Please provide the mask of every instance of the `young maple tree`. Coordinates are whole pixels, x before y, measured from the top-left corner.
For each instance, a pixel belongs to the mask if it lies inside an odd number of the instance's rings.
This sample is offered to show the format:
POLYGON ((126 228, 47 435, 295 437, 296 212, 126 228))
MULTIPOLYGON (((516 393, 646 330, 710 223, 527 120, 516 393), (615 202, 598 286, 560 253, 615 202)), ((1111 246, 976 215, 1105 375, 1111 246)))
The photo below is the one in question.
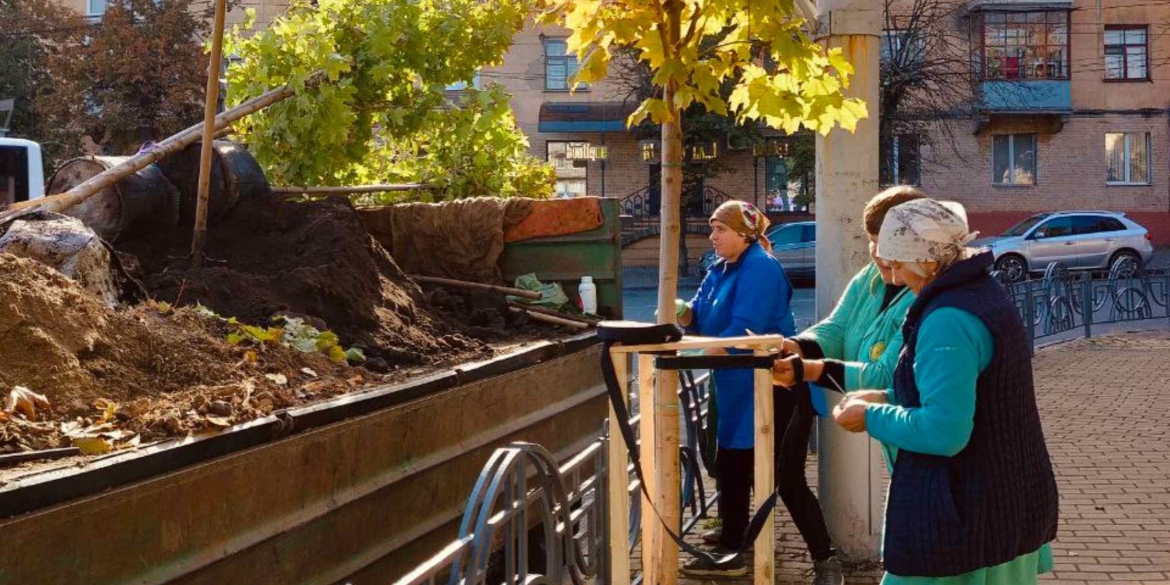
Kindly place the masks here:
POLYGON ((235 128, 274 182, 296 185, 344 185, 393 181, 415 181, 433 183, 439 196, 508 195, 548 196, 555 180, 548 166, 528 153, 528 142, 516 125, 504 93, 495 89, 465 91, 462 99, 452 99, 445 90, 454 83, 470 81, 482 66, 499 63, 533 6, 526 0, 321 0, 314 6, 300 0, 267 29, 250 35, 246 26, 236 29, 225 42, 225 52, 240 58, 228 71, 228 102, 235 104, 286 83, 297 89, 297 95, 239 122, 235 128))
POLYGON ((102 20, 92 22, 78 36, 56 46, 46 63, 55 83, 54 91, 39 96, 37 105, 53 135, 66 146, 67 152, 80 153, 82 137, 87 136, 107 151, 118 154, 133 153, 145 142, 164 138, 201 120, 208 61, 202 43, 209 33, 209 11, 215 4, 196 0, 109 0, 102 20))
POLYGON ((826 51, 807 36, 793 0, 544 0, 543 21, 569 28, 568 49, 576 52, 581 63, 576 82, 595 82, 606 76, 612 57, 631 47, 652 72, 656 95, 643 101, 627 122, 634 126, 648 117, 662 128, 662 191, 659 303, 659 321, 673 322, 677 279, 682 150, 681 113, 696 102, 712 113, 733 115, 739 123, 760 122, 792 134, 803 128, 826 134, 836 126, 852 131, 867 112, 864 102, 842 96, 853 70, 838 48, 826 51), (735 85, 728 99, 723 98, 719 89, 729 80, 735 85))

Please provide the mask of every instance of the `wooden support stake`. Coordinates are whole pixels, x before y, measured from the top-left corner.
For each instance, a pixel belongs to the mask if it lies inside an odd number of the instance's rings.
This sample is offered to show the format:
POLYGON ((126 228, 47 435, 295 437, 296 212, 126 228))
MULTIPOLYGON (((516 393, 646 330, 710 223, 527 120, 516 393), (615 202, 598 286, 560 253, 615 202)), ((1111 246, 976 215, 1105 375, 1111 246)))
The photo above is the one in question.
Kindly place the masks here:
POLYGON ((472 289, 487 290, 507 295, 515 296, 537 300, 543 297, 539 292, 500 286, 443 278, 412 275, 407 276, 418 283, 424 283, 450 287, 472 289))
POLYGON ((216 113, 219 95, 219 85, 226 4, 226 0, 216 0, 216 6, 205 100, 205 112, 202 133, 200 168, 198 184, 195 222, 191 253, 193 269, 201 269, 203 262, 203 252, 206 236, 208 208, 216 113))
MULTIPOLYGON (((774 492, 774 467, 775 463, 774 446, 774 398, 770 370, 754 370, 754 416, 755 426, 754 449, 754 498, 757 508, 774 492)), ((775 516, 774 511, 765 521, 754 548, 753 572, 755 585, 773 585, 775 572, 774 520, 775 516)), ((755 351, 757 356, 769 355, 767 351, 755 351)))
MULTIPOLYGON (((655 372, 653 355, 638 354, 638 377, 640 457, 646 483, 646 491, 657 505, 658 501, 656 453, 655 445, 656 437, 654 404, 655 400, 655 389, 654 384, 655 372)), ((643 493, 641 510, 642 538, 641 536, 643 580, 643 585, 657 585, 659 563, 660 521, 643 493)))
POLYGON ((301 194, 316 195, 334 195, 345 196, 357 194, 412 191, 429 189, 429 185, 421 183, 410 183, 408 184, 385 184, 354 186, 330 186, 308 187, 284 186, 275 186, 271 188, 274 194, 289 195, 301 194))
POLYGON ((579 314, 564 312, 537 305, 532 305, 520 302, 509 301, 508 306, 535 313, 539 313, 588 325, 595 325, 601 321, 601 319, 579 314))
POLYGON ((509 307, 510 311, 518 313, 525 313, 530 318, 534 320, 580 330, 589 329, 592 325, 584 322, 572 320, 514 307, 509 307))
MULTIPOLYGON (((629 585, 631 576, 629 542, 629 484, 627 468, 628 456, 617 414, 611 405, 609 410, 608 475, 607 493, 608 507, 608 557, 610 561, 610 585, 629 585)), ((623 397, 629 404, 629 358, 627 354, 612 353, 611 355, 623 397)))
MULTIPOLYGON (((656 484, 658 492, 658 508, 669 527, 676 534, 680 534, 681 513, 680 508, 681 493, 680 456, 679 450, 680 440, 678 385, 679 381, 678 371, 661 370, 656 373, 656 401, 654 406, 657 440, 655 445, 657 466, 656 484)), ((660 529, 659 551, 657 558, 659 564, 656 570, 656 585, 676 585, 678 581, 679 546, 660 529)))

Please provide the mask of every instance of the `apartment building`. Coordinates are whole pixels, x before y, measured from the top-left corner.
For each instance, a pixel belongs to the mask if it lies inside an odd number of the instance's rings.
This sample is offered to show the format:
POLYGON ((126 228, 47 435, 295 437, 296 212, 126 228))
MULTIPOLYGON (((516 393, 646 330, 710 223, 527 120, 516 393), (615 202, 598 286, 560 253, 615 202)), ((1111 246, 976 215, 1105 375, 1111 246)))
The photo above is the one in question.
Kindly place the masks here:
MULTIPOLYGON (((970 99, 947 113, 950 137, 944 153, 939 142, 912 135, 898 136, 887 145, 890 167, 883 174, 883 182, 917 184, 936 197, 958 200, 968 207, 974 228, 993 234, 1038 211, 1083 208, 1123 211, 1151 230, 1157 243, 1170 245, 1170 41, 1170 2, 1119 0, 954 0, 954 13, 952 34, 971 55, 970 78, 957 81, 971 87, 970 99), (922 167, 922 160, 947 161, 922 167)), ((656 206, 657 141, 625 130, 624 118, 632 109, 619 83, 608 80, 569 93, 567 80, 576 69, 576 58, 566 54, 564 29, 535 25, 521 32, 501 67, 485 69, 476 82, 502 82, 512 94, 517 119, 531 141, 532 152, 556 166, 559 195, 604 195, 656 206)), ((706 150, 732 169, 700 186, 707 202, 730 197, 752 201, 776 214, 794 210, 784 157, 721 143, 706 150)), ((884 46, 900 31, 885 31, 884 46)), ((690 212, 701 214, 701 203, 690 212)))
MULTIPOLYGON (((965 203, 974 227, 993 234, 1038 211, 1070 209, 1101 209, 1123 211, 1150 230, 1157 244, 1170 245, 1170 40, 1170 2, 1136 2, 1129 0, 969 1, 967 13, 955 21, 969 34, 977 104, 968 119, 954 121, 955 164, 914 170, 926 192, 965 203)), ((953 153, 922 153, 920 158, 945 158, 953 153)))
MULTIPOLYGON (((530 139, 531 153, 552 163, 557 173, 557 192, 559 196, 595 195, 616 198, 645 197, 644 203, 656 209, 658 201, 660 142, 655 135, 643 136, 626 128, 626 118, 637 106, 636 100, 629 99, 627 85, 611 78, 570 91, 570 79, 577 70, 577 59, 566 50, 567 30, 554 26, 532 25, 519 32, 502 65, 484 69, 475 82, 503 84, 510 93, 517 122, 530 139)), ((792 209, 791 201, 774 197, 779 190, 787 191, 786 168, 782 157, 770 157, 748 145, 740 147, 725 140, 691 147, 686 156, 697 162, 718 157, 727 171, 694 187, 702 196, 691 197, 694 214, 729 197, 758 202, 764 208, 772 191, 773 207, 792 209)))
MULTIPOLYGON (((250 8, 256 10, 256 21, 258 27, 265 27, 274 19, 286 10, 290 2, 289 0, 243 0, 238 7, 232 10, 227 14, 226 23, 229 28, 235 24, 242 22, 245 17, 245 10, 250 8)), ((69 6, 93 19, 99 19, 105 13, 107 5, 112 0, 57 0, 61 4, 69 6)), ((206 3, 199 3, 200 8, 205 7, 206 3)))

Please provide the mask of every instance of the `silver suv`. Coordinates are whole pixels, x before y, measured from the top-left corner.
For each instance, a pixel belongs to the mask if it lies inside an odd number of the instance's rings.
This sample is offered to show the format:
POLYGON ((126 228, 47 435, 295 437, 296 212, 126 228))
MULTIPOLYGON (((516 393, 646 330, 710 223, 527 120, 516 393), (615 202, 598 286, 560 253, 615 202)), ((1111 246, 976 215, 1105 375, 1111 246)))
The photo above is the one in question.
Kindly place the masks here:
POLYGON ((1069 211, 1036 214, 1017 224, 999 236, 979 239, 972 243, 973 247, 989 248, 996 257, 995 267, 1013 282, 1023 281, 1030 273, 1043 271, 1051 262, 1060 262, 1071 270, 1107 270, 1123 262, 1135 262, 1139 268, 1152 258, 1154 250, 1147 230, 1118 212, 1096 211, 1069 211))

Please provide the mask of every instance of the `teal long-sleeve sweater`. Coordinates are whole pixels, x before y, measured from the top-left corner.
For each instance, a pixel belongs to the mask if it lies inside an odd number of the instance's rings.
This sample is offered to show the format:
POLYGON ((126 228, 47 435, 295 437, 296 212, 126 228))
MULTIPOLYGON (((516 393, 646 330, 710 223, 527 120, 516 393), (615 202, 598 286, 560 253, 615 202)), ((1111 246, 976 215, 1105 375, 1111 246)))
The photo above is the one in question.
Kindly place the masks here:
POLYGON ((794 339, 801 347, 805 358, 817 359, 826 358, 843 362, 844 388, 835 388, 833 382, 822 379, 820 385, 833 389, 848 391, 863 389, 883 389, 891 386, 893 373, 903 342, 901 328, 907 311, 916 297, 909 289, 898 290, 883 311, 882 305, 888 291, 877 266, 871 262, 853 277, 831 315, 809 328, 794 339))

